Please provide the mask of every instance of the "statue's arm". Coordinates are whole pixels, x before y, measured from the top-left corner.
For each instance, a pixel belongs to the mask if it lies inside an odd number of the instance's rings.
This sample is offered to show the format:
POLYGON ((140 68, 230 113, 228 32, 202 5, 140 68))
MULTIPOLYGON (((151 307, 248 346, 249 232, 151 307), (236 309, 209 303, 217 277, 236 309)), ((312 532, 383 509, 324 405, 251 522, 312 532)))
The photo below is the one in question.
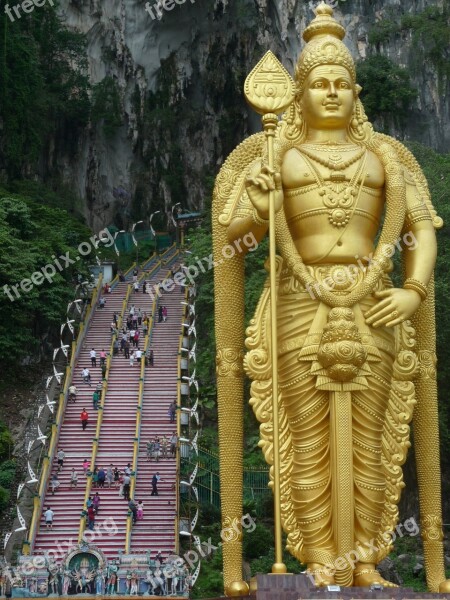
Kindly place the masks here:
POLYGON ((416 280, 427 286, 432 276, 436 260, 437 252, 437 247, 435 231, 431 220, 414 223, 409 230, 403 235, 409 235, 414 242, 414 246, 412 246, 405 251, 405 264, 406 278, 411 278, 416 280))
POLYGON ((410 245, 406 251, 405 262, 406 278, 411 278, 416 280, 427 286, 432 276, 435 265, 437 253, 437 245, 434 227, 432 221, 432 217, 425 202, 421 197, 417 187, 408 173, 406 173, 406 201, 407 207, 405 223, 402 232, 403 240, 408 240, 410 245))
POLYGON ((426 296, 426 288, 432 276, 435 264, 437 252, 437 247, 435 234, 431 216, 425 203, 421 198, 415 184, 406 173, 406 203, 407 207, 405 223, 402 231, 403 239, 402 250, 405 254, 404 259, 406 278, 403 288, 394 288, 374 293, 379 302, 365 314, 366 322, 374 327, 379 327, 383 326, 392 327, 413 316, 426 296))
POLYGON ((281 208, 283 201, 283 193, 281 179, 281 174, 272 172, 268 167, 262 167, 260 162, 255 163, 246 177, 245 184, 245 190, 240 199, 233 218, 228 228, 228 239, 231 244, 241 238, 246 234, 251 232, 259 243, 266 233, 269 226, 269 193, 272 189, 275 195, 275 207, 276 213, 281 208))
POLYGON ((244 238, 242 237, 251 232, 254 236, 258 244, 265 235, 268 229, 268 224, 257 224, 251 214, 247 216, 239 216, 233 218, 228 228, 228 242, 231 244, 238 240, 244 238))

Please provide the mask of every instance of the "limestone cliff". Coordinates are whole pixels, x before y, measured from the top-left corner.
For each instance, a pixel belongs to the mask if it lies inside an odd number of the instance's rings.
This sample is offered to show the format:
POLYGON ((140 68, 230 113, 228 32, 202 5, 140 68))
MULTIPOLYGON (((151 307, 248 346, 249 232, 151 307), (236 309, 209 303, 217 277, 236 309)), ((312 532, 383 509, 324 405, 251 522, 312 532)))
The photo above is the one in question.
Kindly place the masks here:
MULTIPOLYGON (((78 140, 76 149, 66 147, 63 139, 58 141, 49 160, 85 201, 85 213, 90 225, 97 229, 114 221, 119 225, 133 218, 143 218, 150 212, 180 201, 185 208, 200 209, 207 203, 213 177, 231 149, 247 135, 259 128, 258 118, 246 107, 242 92, 245 76, 266 50, 273 49, 291 73, 301 46, 301 32, 312 16, 312 3, 302 0, 181 0, 168 11, 151 0, 149 4, 153 16, 145 11, 145 0, 60 0, 60 11, 66 26, 87 33, 90 77, 93 85, 109 77, 119 91, 121 125, 107 136, 100 124, 92 125, 78 140)), ((375 44, 369 42, 369 33, 375 22, 392 23, 404 14, 416 15, 433 6, 442 8, 443 0, 411 0, 403 4, 398 0, 334 0, 336 15, 347 28, 347 42, 357 60, 379 51, 397 64, 412 68, 412 82, 418 93, 404 130, 391 133, 420 141, 439 150, 450 149, 449 82, 434 63, 426 58, 424 48, 409 30, 385 35, 375 44)))

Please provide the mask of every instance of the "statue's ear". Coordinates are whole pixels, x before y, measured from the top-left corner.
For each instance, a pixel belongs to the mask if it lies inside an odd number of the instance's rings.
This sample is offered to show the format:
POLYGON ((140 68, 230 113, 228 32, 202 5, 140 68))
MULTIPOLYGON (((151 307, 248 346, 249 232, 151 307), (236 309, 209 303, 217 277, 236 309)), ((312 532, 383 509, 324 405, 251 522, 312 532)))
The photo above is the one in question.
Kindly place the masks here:
POLYGON ((362 87, 358 84, 355 84, 355 93, 357 97, 358 97, 361 91, 362 91, 362 87))

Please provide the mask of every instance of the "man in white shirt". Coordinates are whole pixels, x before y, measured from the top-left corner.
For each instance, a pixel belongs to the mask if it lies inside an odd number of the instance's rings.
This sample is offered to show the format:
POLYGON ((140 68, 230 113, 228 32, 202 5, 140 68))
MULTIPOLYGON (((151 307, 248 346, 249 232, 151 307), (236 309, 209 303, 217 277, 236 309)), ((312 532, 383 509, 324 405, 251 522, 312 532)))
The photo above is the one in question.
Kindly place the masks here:
POLYGON ((78 475, 74 467, 72 470, 70 484, 70 488, 77 487, 78 479, 78 475))
POLYGON ((76 400, 77 389, 76 386, 72 385, 69 388, 68 393, 69 391, 69 400, 73 402, 77 401, 76 400))
POLYGON ((172 457, 175 457, 176 455, 176 451, 178 438, 176 432, 173 432, 173 433, 170 439, 170 450, 172 457))
POLYGON ((89 384, 89 386, 91 386, 91 382, 90 379, 91 379, 89 370, 87 367, 82 370, 82 375, 84 382, 89 384))
POLYGON ((92 349, 90 352, 91 365, 92 367, 96 367, 96 352, 94 348, 92 348, 92 349))
POLYGON ((142 352, 141 350, 137 349, 135 352, 136 359, 139 364, 141 362, 142 352))
POLYGON ((130 491, 131 479, 129 475, 125 473, 125 474, 123 478, 123 489, 124 499, 126 500, 130 500, 130 491))
POLYGON ((52 529, 53 520, 54 516, 54 512, 52 511, 50 506, 48 506, 47 509, 44 514, 47 529, 52 529))
POLYGON ((57 454, 58 470, 58 471, 62 471, 65 455, 64 451, 61 449, 60 448, 57 454))

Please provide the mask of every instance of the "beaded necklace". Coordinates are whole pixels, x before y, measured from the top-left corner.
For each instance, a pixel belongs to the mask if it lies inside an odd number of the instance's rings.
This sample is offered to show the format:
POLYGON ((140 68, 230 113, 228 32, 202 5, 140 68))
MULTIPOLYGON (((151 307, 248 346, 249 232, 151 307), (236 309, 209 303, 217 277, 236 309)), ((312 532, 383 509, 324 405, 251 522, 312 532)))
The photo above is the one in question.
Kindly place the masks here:
MULTIPOLYGON (((365 151, 365 148, 361 148, 352 158, 343 161, 341 154, 339 154, 340 149, 336 149, 330 156, 325 158, 312 152, 302 145, 300 149, 303 154, 309 158, 333 171, 341 171, 347 168, 359 160, 363 155, 365 151)), ((332 152, 332 149, 327 149, 324 151, 332 152)))
POLYGON ((302 146, 300 152, 312 171, 320 188, 318 193, 322 198, 323 205, 328 209, 328 219, 331 225, 338 228, 345 227, 348 223, 354 211, 354 204, 358 194, 358 183, 366 161, 366 155, 367 151, 364 147, 358 154, 356 159, 352 159, 352 163, 364 157, 357 169, 351 180, 346 179, 345 173, 330 173, 330 181, 325 181, 318 170, 308 158, 309 155, 305 152, 302 146))

